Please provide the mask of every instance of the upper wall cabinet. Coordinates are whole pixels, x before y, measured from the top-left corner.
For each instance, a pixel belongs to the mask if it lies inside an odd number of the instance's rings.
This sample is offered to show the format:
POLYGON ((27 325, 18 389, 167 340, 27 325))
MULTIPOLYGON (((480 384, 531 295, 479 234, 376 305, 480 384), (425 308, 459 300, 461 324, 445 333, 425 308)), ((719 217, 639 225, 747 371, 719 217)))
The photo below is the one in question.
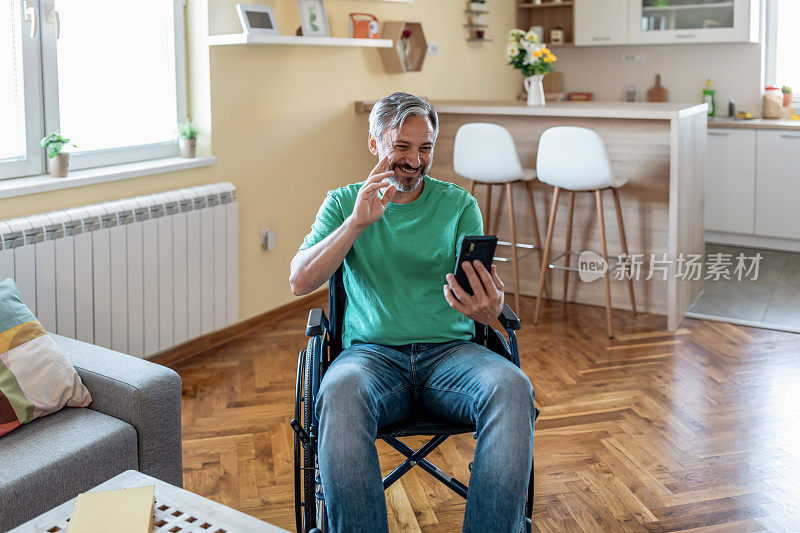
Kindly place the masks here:
POLYGON ((628 13, 629 27, 629 39, 631 44, 667 44, 687 42, 698 43, 758 42, 758 30, 759 0, 630 0, 628 13))
POLYGON ((744 42, 759 42, 759 16, 760 0, 574 0, 575 44, 581 46, 596 46, 636 44, 715 43, 744 42))
POLYGON ((597 0, 574 0, 574 37, 576 46, 609 45, 628 44, 628 0, 605 0, 601 2, 597 0))

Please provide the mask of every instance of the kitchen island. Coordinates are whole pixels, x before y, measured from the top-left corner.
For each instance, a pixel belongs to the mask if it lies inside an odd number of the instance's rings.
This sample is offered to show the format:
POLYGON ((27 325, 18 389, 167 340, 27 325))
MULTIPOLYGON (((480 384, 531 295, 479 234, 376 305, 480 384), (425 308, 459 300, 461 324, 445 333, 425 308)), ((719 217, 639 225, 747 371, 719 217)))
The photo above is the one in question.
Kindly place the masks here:
MULTIPOLYGON (((473 122, 488 122, 502 125, 512 133, 523 168, 535 169, 538 140, 543 131, 554 126, 582 126, 596 131, 604 141, 614 174, 628 179, 620 194, 629 252, 632 256, 639 254, 640 273, 634 283, 638 310, 667 316, 667 329, 675 331, 702 288, 702 276, 688 275, 678 261, 704 252, 703 200, 707 122, 706 104, 598 102, 569 102, 549 103, 543 107, 528 107, 524 102, 452 101, 433 101, 440 115, 440 129, 431 176, 468 187, 469 182, 454 173, 452 161, 455 134, 461 125, 473 122)), ((600 252, 599 232, 592 194, 578 193, 575 197, 572 250, 600 252)), ((605 305, 603 281, 583 282, 573 273, 566 300, 595 305, 605 305)), ((514 192, 517 236, 519 242, 534 243, 533 232, 524 186, 514 192)), ((535 252, 520 260, 520 293, 532 296, 536 295, 540 266, 535 252)), ((502 240, 510 240, 504 199, 498 186, 493 197, 489 232, 499 234, 502 240)), ((610 263, 621 250, 612 196, 608 194, 603 197, 610 263)), ((552 187, 536 181, 534 195, 540 228, 546 228, 547 214, 552 197, 552 187)), ((558 256, 565 247, 567 210, 563 205, 559 210, 553 240, 553 257, 558 256)), ((625 282, 612 278, 612 307, 622 309, 631 309, 625 282)), ((555 269, 550 276, 549 293, 555 299, 562 299, 562 271, 555 269)), ((509 288, 511 275, 508 262, 497 265, 509 288)), ((475 193, 483 210, 486 205, 486 188, 478 186, 475 193)), ((356 112, 368 114, 373 102, 356 102, 356 112)), ((508 249, 499 248, 497 253, 508 256, 508 249)))

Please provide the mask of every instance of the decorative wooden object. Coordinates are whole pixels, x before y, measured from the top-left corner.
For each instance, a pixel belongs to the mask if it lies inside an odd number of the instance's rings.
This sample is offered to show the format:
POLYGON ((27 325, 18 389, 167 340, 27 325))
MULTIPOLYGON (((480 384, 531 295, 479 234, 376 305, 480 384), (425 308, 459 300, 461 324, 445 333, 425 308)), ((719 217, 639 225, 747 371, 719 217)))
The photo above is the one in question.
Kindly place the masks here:
POLYGON ((569 1, 558 2, 546 1, 540 4, 517 0, 517 11, 516 24, 517 28, 527 31, 533 26, 543 26, 544 40, 548 39, 553 29, 562 29, 565 42, 553 46, 573 45, 574 41, 573 22, 573 2, 569 1))
POLYGON ((381 34, 383 38, 391 40, 392 44, 391 48, 381 48, 379 53, 387 72, 392 73, 420 72, 427 53, 427 43, 421 23, 401 21, 386 21, 383 25, 381 34), (411 32, 407 39, 409 41, 408 62, 404 61, 403 53, 401 49, 404 32, 411 32))
POLYGON ((655 79, 655 85, 647 90, 647 102, 664 102, 668 101, 668 91, 661 84, 661 78, 660 74, 656 74, 655 79))
POLYGON ((561 99, 563 90, 563 73, 560 71, 553 71, 547 74, 546 74, 543 80, 543 84, 546 100, 555 100, 557 101, 561 99))

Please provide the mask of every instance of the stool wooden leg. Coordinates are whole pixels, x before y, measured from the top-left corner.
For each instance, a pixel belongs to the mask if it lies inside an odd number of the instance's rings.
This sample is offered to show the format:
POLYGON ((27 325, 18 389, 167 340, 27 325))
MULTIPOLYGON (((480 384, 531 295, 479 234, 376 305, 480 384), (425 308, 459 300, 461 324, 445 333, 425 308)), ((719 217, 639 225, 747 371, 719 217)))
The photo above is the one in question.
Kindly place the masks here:
POLYGON ((494 219, 490 221, 490 225, 495 229, 499 228, 501 222, 502 214, 502 206, 505 201, 506 203, 505 195, 506 197, 506 187, 501 186, 499 189, 498 199, 497 201, 498 207, 492 215, 494 219))
MULTIPOLYGON (((566 267, 570 266, 571 255, 570 255, 572 235, 574 204, 574 191, 570 191, 568 215, 568 221, 566 239, 566 249, 567 255, 565 256, 566 262, 566 267)), ((566 304, 567 300, 569 278, 570 270, 564 270, 563 297, 563 302, 566 304)))
POLYGON ((518 254, 513 201, 512 183, 506 183, 506 192, 509 215, 509 222, 511 234, 511 244, 515 294, 515 308, 519 313, 520 307, 519 298, 520 296, 518 254))
POLYGON ((544 250, 537 295, 537 299, 534 316, 534 325, 538 324, 543 296, 544 289, 548 267, 557 208, 560 188, 555 186, 553 194, 553 198, 549 218, 544 250))
MULTIPOLYGON (((601 190, 595 190, 597 208, 598 226, 599 224, 602 258, 608 263, 607 247, 604 220, 601 190)), ((613 338, 611 322, 611 305, 610 282, 610 273, 607 271, 603 277, 605 290, 607 330, 609 338, 613 338)))
MULTIPOLYGON (((538 220, 536 213, 531 182, 526 180, 525 183, 529 206, 534 232, 534 243, 536 247, 539 263, 541 263, 543 259, 543 252, 539 229, 538 220)), ((545 296, 549 296, 547 286, 545 284, 545 296)))
POLYGON ((476 182, 474 181, 470 181, 470 184, 469 193, 474 196, 475 186, 476 188, 476 182))
POLYGON ((483 223, 484 227, 484 235, 491 235, 491 217, 492 195, 492 188, 493 188, 491 183, 487 183, 487 196, 486 205, 484 213, 484 219, 483 223))
MULTIPOLYGON (((618 224, 620 233, 622 249, 625 255, 629 260, 628 254, 628 250, 621 209, 618 191, 615 187, 612 191, 615 203, 618 224)), ((628 286, 632 309, 634 315, 637 313, 636 308, 632 276, 632 272, 628 272, 627 280, 628 286)))

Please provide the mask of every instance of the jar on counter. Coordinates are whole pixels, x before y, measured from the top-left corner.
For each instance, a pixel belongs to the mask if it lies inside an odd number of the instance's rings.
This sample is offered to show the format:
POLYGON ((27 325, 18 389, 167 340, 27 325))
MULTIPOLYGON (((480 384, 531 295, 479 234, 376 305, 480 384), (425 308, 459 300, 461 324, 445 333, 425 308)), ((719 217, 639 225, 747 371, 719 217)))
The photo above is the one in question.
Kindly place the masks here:
POLYGON ((783 105, 783 96, 780 88, 773 86, 767 86, 763 95, 762 110, 762 118, 769 119, 776 119, 781 118, 781 113, 783 105))

